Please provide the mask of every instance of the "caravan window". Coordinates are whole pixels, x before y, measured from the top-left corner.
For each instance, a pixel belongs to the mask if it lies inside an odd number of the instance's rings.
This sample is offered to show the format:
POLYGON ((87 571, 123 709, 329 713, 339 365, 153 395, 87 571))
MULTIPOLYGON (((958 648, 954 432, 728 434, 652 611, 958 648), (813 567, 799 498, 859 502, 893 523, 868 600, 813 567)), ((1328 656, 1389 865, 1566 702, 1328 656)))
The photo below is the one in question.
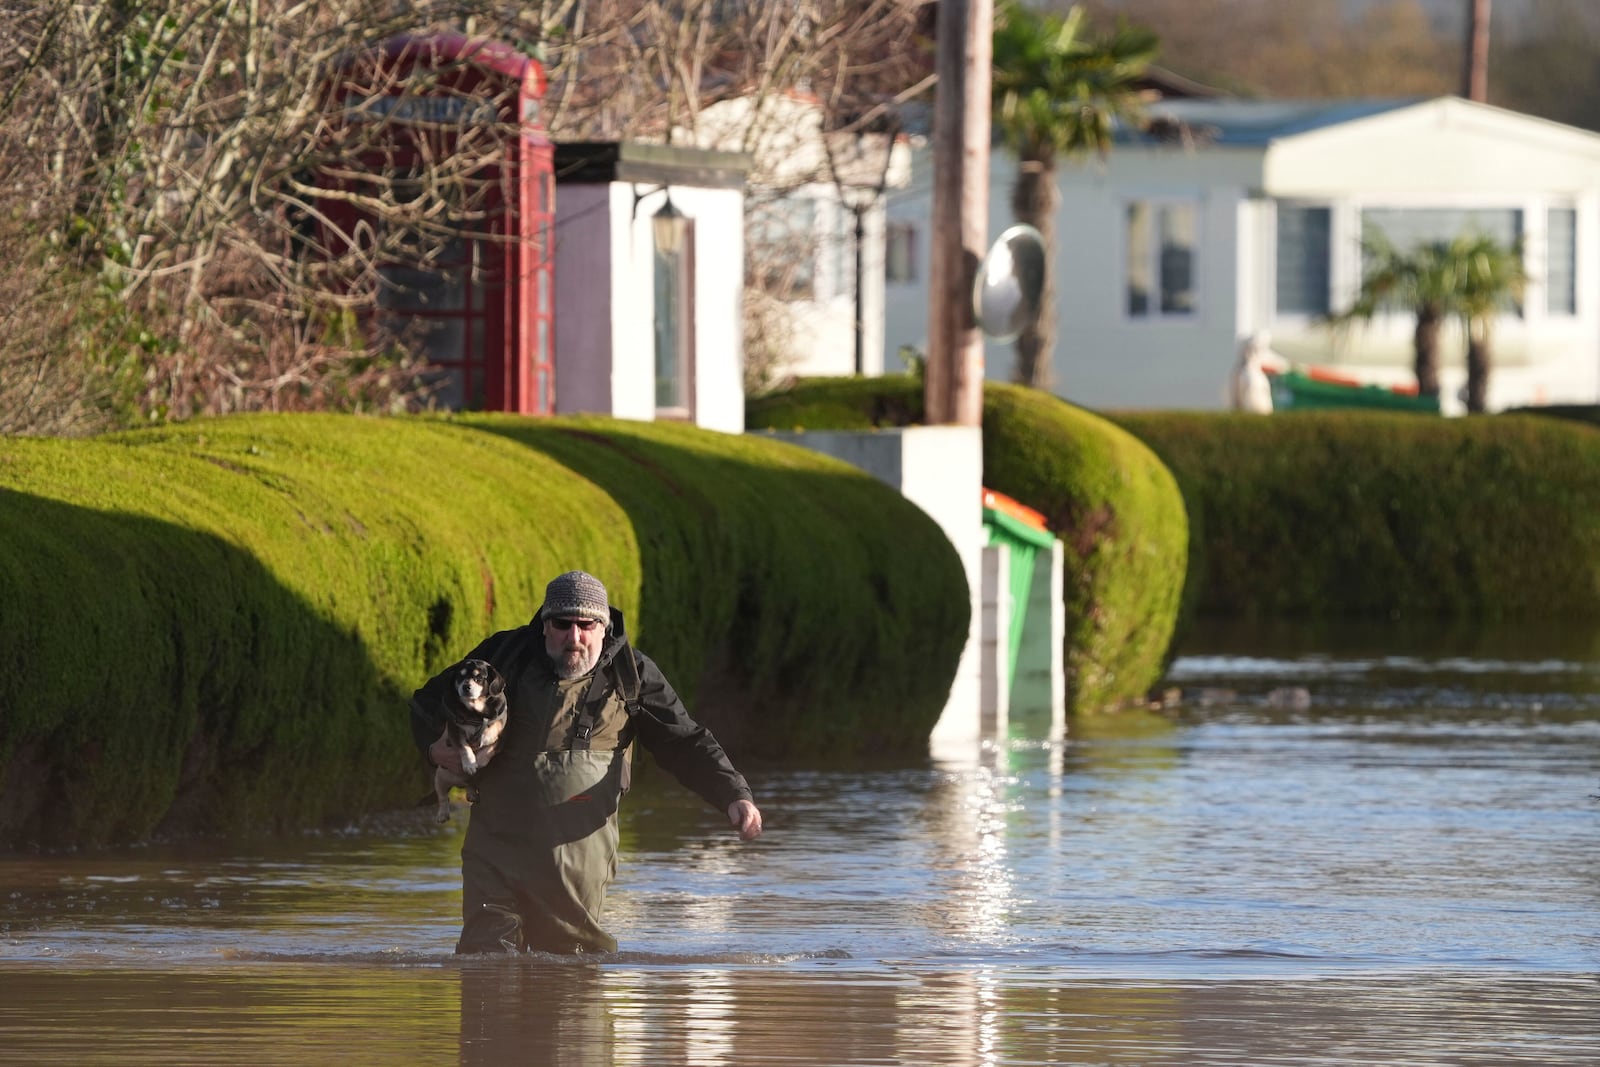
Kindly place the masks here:
POLYGON ((1277 206, 1276 249, 1276 301, 1278 315, 1324 316, 1330 312, 1331 212, 1328 207, 1279 202, 1277 206))
POLYGON ((1188 201, 1138 201, 1128 204, 1126 214, 1127 313, 1135 318, 1188 317, 1196 314, 1198 210, 1195 203, 1188 201))
POLYGON ((890 283, 909 283, 917 281, 917 230, 915 224, 907 222, 889 222, 886 227, 886 281, 890 283))
POLYGON ((1576 264, 1576 248, 1577 216, 1574 208, 1550 208, 1548 220, 1545 279, 1548 313, 1552 315, 1575 315, 1577 311, 1576 264))

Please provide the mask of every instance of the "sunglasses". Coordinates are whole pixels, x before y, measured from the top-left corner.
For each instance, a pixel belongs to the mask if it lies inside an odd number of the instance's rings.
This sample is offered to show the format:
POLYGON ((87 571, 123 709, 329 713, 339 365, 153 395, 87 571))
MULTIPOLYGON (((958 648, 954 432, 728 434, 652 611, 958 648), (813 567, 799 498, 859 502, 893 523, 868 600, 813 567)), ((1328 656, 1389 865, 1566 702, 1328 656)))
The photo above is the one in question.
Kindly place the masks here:
POLYGON ((556 618, 547 620, 556 630, 567 631, 575 626, 582 631, 587 632, 602 625, 598 620, 591 619, 556 618))

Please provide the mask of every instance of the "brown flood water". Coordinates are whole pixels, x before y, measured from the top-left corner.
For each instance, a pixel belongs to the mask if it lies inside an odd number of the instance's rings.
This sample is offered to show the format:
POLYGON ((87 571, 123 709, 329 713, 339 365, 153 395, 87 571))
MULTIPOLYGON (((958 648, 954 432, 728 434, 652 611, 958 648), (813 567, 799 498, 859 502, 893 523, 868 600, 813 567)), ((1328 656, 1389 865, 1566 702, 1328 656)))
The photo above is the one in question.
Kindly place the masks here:
POLYGON ((648 775, 625 808, 623 868, 608 917, 623 951, 585 959, 458 959, 450 956, 459 905, 457 854, 465 812, 441 831, 420 810, 364 821, 341 832, 265 841, 190 842, 103 853, 0 858, 0 1064, 802 1064, 1483 1065, 1600 1063, 1600 760, 1600 663, 1580 649, 1504 652, 1316 646, 1259 650, 1197 649, 1174 664, 1172 684, 1213 692, 1183 712, 1076 723, 1061 737, 1030 714, 972 760, 886 769, 754 768, 769 832, 742 846, 689 797, 648 775), (1308 689, 1310 708, 1274 707, 1265 694, 1286 684, 1308 689))
POLYGON ((1600 1061, 1595 982, 1573 977, 1438 975, 1242 979, 1108 980, 1083 973, 1050 974, 967 962, 822 966, 816 965, 691 964, 507 960, 413 966, 316 963, 153 970, 8 970, 4 1062, 102 1064, 423 1064, 428 1063, 590 1065, 1062 1064, 1233 1065, 1306 1064, 1591 1064, 1600 1061))

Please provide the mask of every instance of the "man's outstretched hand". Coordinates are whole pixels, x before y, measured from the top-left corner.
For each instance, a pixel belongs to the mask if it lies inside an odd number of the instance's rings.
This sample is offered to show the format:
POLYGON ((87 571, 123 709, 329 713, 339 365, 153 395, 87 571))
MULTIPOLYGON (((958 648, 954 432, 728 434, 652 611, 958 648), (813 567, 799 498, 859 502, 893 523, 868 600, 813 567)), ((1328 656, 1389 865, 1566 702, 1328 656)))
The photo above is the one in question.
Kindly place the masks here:
POLYGON ((752 801, 740 799, 729 805, 727 812, 730 823, 738 832, 742 840, 752 840, 762 833, 762 819, 760 811, 752 801))

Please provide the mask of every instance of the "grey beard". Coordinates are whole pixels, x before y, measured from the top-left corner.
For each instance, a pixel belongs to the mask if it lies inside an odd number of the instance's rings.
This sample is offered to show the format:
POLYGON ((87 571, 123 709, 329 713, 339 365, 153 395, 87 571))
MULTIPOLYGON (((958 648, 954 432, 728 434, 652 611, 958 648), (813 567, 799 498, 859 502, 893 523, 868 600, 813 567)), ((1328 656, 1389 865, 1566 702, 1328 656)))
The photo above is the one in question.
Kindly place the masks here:
POLYGON ((556 676, 562 680, 570 680, 581 677, 593 669, 599 655, 591 656, 579 649, 576 653, 578 658, 576 663, 571 662, 565 654, 555 660, 554 668, 556 676))

